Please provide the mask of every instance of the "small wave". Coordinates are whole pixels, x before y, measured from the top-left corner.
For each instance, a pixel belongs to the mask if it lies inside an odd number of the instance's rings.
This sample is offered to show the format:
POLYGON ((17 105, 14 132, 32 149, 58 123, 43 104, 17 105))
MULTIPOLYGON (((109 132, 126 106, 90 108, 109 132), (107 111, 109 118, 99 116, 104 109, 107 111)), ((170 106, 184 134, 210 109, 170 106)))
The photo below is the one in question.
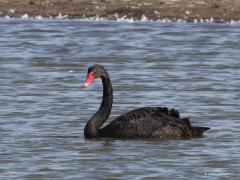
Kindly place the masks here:
POLYGON ((24 14, 20 17, 23 19, 28 19, 29 18, 28 14, 24 14))
POLYGON ((41 15, 31 16, 25 13, 26 14, 24 14, 20 16, 15 16, 7 15, 3 17, 2 15, 1 20, 2 18, 5 19, 17 19, 32 20, 50 20, 54 19, 59 20, 68 20, 68 15, 62 15, 61 13, 56 16, 43 16, 41 15))
MULTIPOLYGON (((116 13, 115 14, 112 19, 109 19, 104 17, 100 17, 98 14, 94 16, 89 17, 85 17, 84 15, 80 18, 74 18, 76 19, 68 18, 70 17, 66 14, 64 15, 60 13, 56 16, 45 16, 39 15, 35 16, 31 16, 27 14, 23 14, 23 15, 17 17, 15 16, 7 15, 1 18, 8 19, 15 19, 34 20, 62 20, 81 21, 110 21, 125 22, 129 23, 140 22, 150 22, 167 23, 171 23, 175 22, 186 23, 188 22, 193 23, 219 23, 236 24, 240 24, 240 20, 235 21, 237 20, 224 21, 223 19, 219 20, 215 20, 212 16, 210 19, 202 19, 204 18, 198 19, 182 19, 172 18, 174 19, 165 18, 154 20, 149 18, 143 14, 140 19, 138 19, 131 17, 126 16, 128 15, 120 16, 116 13)), ((10 9, 9 12, 11 12, 13 14, 15 10, 14 9, 10 9)))

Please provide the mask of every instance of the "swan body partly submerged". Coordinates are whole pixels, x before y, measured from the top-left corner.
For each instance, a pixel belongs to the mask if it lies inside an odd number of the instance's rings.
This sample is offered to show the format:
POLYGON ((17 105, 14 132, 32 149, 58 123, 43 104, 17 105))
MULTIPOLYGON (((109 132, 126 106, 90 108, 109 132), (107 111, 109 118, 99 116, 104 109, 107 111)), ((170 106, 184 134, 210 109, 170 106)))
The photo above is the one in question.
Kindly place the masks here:
POLYGON ((101 128, 104 123, 108 118, 110 114, 112 106, 113 98, 113 92, 111 83, 110 78, 107 72, 103 66, 97 64, 89 67, 87 76, 85 81, 82 87, 87 87, 96 78, 101 78, 103 86, 103 93, 102 102, 100 107, 96 113, 89 119, 86 125, 84 130, 84 134, 86 138, 108 137, 117 138, 183 138, 202 137, 204 131, 205 131, 211 128, 207 127, 196 127, 192 126, 188 118, 181 118, 177 110, 173 109, 169 110, 168 108, 164 107, 145 107, 133 110, 130 111, 121 115, 111 122, 105 127, 101 128))

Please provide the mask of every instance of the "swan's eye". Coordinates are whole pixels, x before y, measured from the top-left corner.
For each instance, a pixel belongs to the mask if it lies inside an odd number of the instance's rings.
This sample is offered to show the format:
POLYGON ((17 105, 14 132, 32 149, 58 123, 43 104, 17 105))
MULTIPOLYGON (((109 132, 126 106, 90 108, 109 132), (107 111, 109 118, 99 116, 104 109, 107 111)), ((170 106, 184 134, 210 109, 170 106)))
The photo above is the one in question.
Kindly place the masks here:
POLYGON ((94 72, 95 71, 92 71, 88 73, 85 81, 83 85, 83 87, 87 87, 92 83, 94 79, 94 74, 93 76, 94 72))

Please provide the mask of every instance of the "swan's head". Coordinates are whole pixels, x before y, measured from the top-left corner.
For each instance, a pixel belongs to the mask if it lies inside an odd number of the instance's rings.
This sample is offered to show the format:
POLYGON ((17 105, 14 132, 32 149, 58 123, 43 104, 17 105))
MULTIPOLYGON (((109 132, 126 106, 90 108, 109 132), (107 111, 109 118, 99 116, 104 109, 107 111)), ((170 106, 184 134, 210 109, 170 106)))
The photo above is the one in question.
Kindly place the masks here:
POLYGON ((103 66, 96 64, 94 65, 89 67, 88 70, 87 76, 85 81, 84 82, 83 87, 87 87, 92 83, 94 79, 100 77, 104 77, 106 75, 106 71, 103 66))

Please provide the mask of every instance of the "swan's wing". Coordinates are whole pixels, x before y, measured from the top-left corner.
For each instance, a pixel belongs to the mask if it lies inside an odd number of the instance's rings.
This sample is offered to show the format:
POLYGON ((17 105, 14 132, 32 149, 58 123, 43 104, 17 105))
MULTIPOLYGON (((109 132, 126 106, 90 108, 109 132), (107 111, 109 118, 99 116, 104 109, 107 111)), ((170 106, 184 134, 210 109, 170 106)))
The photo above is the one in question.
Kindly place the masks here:
POLYGON ((118 117, 106 126, 99 131, 102 136, 109 137, 154 137, 167 136, 167 134, 174 136, 180 134, 181 136, 182 129, 185 129, 186 123, 179 118, 179 113, 175 110, 170 110, 170 112, 167 108, 155 107, 144 107, 127 112, 118 117))

